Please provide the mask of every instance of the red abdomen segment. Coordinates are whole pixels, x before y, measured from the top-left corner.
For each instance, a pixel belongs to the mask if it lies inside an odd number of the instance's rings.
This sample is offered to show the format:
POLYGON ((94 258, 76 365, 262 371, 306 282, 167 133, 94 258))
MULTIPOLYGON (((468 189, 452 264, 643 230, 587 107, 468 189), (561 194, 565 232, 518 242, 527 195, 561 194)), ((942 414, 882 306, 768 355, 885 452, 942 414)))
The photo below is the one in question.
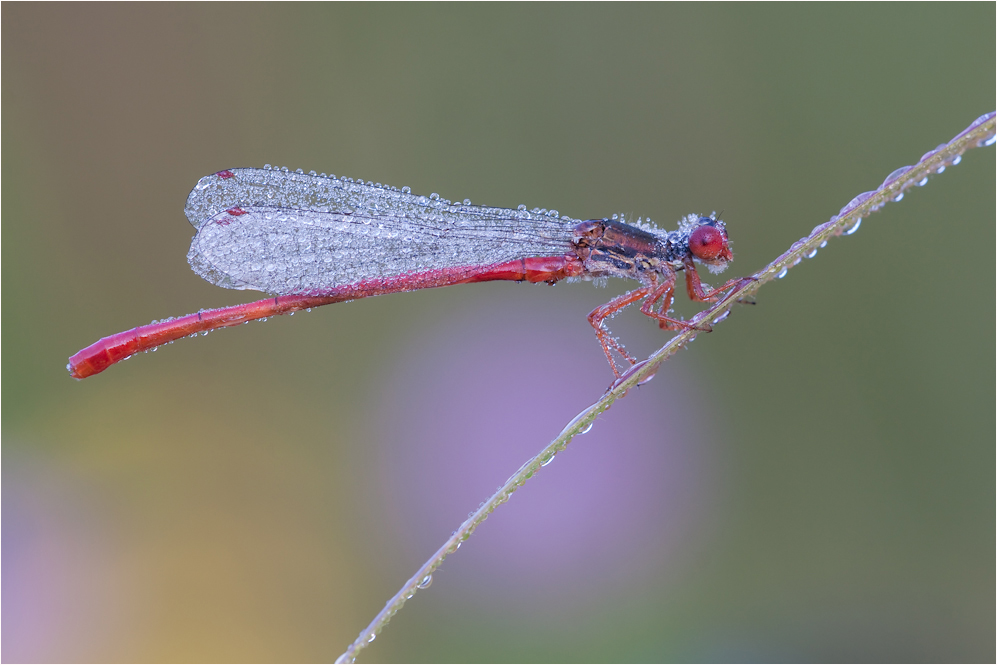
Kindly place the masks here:
POLYGON ((205 311, 139 327, 103 338, 73 355, 66 368, 74 378, 81 379, 100 373, 112 365, 137 353, 147 351, 184 337, 221 328, 235 326, 251 321, 319 306, 377 295, 468 283, 503 280, 553 283, 566 277, 579 276, 583 271, 581 261, 573 254, 557 257, 531 257, 488 266, 469 266, 430 270, 420 273, 370 280, 335 288, 322 293, 273 297, 246 304, 205 311))
POLYGON ((546 282, 552 284, 564 278, 580 276, 584 271, 582 261, 572 253, 557 257, 533 257, 507 262, 486 267, 476 274, 469 278, 456 283, 468 283, 503 280, 508 281, 526 281, 532 283, 546 282))

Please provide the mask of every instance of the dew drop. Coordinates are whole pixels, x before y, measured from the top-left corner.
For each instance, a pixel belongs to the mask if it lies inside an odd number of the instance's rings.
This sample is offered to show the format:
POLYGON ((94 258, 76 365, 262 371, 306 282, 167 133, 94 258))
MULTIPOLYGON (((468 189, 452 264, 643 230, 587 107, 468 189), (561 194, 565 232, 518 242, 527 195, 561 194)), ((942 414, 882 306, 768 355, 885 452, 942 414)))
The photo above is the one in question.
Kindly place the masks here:
POLYGON ((916 182, 917 186, 922 187, 927 184, 928 181, 928 177, 925 177, 917 183, 916 182))
POLYGON ((902 192, 895 197, 893 199, 894 202, 898 202, 902 200, 904 197, 904 193, 902 192))
POLYGON ((526 205, 524 204, 519 204, 517 208, 518 211, 526 211, 527 209, 526 205))
POLYGON ((545 454, 541 457, 540 462, 541 466, 544 467, 550 464, 554 460, 555 454, 553 452, 545 454))
POLYGON ((374 642, 377 636, 376 633, 370 633, 372 634, 368 635, 367 642, 369 643, 374 642))
POLYGON ((897 169, 887 176, 887 177, 884 181, 883 185, 886 185, 892 182, 907 172, 912 167, 908 166, 905 166, 897 169))
POLYGON ((820 245, 819 247, 822 248, 826 247, 828 241, 826 240, 824 240, 820 245))
POLYGON ((818 249, 815 249, 806 255, 808 259, 809 258, 814 258, 817 254, 818 249))
POLYGON ((580 430, 579 429, 579 434, 586 434, 591 431, 594 425, 594 420, 586 425, 580 430))
POLYGON ((783 267, 779 273, 776 276, 777 279, 781 279, 785 277, 788 272, 788 267, 783 267))
POLYGON ((715 325, 721 322, 727 318, 730 314, 730 310, 727 310, 715 318, 712 323, 715 325))
POLYGON ((993 112, 989 112, 978 117, 970 126, 970 128, 974 128, 985 122, 996 114, 993 112))
POLYGON ((952 165, 957 165, 961 162, 962 156, 960 155, 956 155, 951 162, 952 165))
POLYGON ((859 228, 863 219, 861 217, 856 220, 855 224, 844 232, 845 235, 851 235, 855 233, 859 228))
POLYGON ((432 578, 432 573, 424 577, 417 585, 417 589, 425 589, 429 587, 432 583, 433 579, 432 578))
POLYGON ((876 192, 864 192, 853 198, 842 210, 843 211, 854 206, 856 206, 862 203, 866 200, 873 196, 876 192))
POLYGON ((997 135, 993 135, 995 136, 991 136, 983 141, 982 140, 982 145, 985 146, 989 146, 994 145, 995 142, 997 142, 997 135))
POLYGON ((939 174, 944 172, 946 168, 947 167, 943 165, 941 166, 940 166, 936 169, 936 173, 940 173, 939 174))
POLYGON ((401 190, 402 194, 410 194, 411 192, 411 188, 407 186, 403 186, 401 190))

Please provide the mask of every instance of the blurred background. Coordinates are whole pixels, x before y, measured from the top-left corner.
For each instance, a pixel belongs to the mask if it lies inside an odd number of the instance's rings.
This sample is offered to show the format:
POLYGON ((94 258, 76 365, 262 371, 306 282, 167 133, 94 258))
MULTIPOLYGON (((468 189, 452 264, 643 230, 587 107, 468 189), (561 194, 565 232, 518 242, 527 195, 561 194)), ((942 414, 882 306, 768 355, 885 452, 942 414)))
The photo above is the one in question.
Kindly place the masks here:
MULTIPOLYGON (((157 319, 257 298, 211 286, 188 270, 184 199, 199 177, 228 167, 272 165, 328 172, 490 205, 544 207, 581 219, 628 213, 670 228, 686 213, 724 211, 737 257, 725 277, 753 273, 851 200, 995 108, 994 4, 937 5, 74 5, 5 4, 2 9, 3 177, 2 657, 6 661, 327 661, 336 658, 408 577, 490 493, 608 386, 612 376, 584 316, 633 284, 475 285, 368 299, 185 340, 77 383, 63 369, 68 356, 101 337, 157 319)), ((995 660, 994 151, 970 150, 960 165, 865 221, 859 233, 836 241, 666 364, 653 382, 620 402, 488 520, 360 658, 365 661, 989 661, 995 660)), ((668 338, 643 316, 630 310, 612 323, 631 351, 643 358, 668 338)))

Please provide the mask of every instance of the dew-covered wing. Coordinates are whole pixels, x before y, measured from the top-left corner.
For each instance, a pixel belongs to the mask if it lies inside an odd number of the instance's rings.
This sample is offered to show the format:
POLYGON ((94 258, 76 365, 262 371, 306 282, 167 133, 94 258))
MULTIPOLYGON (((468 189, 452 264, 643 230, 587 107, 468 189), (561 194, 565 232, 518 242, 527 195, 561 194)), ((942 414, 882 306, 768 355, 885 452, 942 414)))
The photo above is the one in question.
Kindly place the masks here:
POLYGON ((575 220, 556 217, 556 211, 526 211, 458 204, 380 186, 300 173, 261 169, 234 169, 203 178, 188 199, 186 214, 197 229, 188 258, 194 270, 206 280, 226 288, 258 290, 279 295, 315 293, 361 281, 464 266, 484 266, 532 256, 558 256, 570 251, 575 220))

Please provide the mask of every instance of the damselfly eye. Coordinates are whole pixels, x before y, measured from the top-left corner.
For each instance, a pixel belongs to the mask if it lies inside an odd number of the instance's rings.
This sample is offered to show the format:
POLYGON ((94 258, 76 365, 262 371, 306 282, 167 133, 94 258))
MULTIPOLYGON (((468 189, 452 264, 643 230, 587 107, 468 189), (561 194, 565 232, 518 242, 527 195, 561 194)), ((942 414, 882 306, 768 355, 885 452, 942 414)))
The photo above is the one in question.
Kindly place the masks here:
POLYGON ((727 244, 726 238, 723 232, 714 226, 704 224, 692 232, 689 241, 689 248, 693 255, 700 259, 710 261, 730 253, 727 244))

